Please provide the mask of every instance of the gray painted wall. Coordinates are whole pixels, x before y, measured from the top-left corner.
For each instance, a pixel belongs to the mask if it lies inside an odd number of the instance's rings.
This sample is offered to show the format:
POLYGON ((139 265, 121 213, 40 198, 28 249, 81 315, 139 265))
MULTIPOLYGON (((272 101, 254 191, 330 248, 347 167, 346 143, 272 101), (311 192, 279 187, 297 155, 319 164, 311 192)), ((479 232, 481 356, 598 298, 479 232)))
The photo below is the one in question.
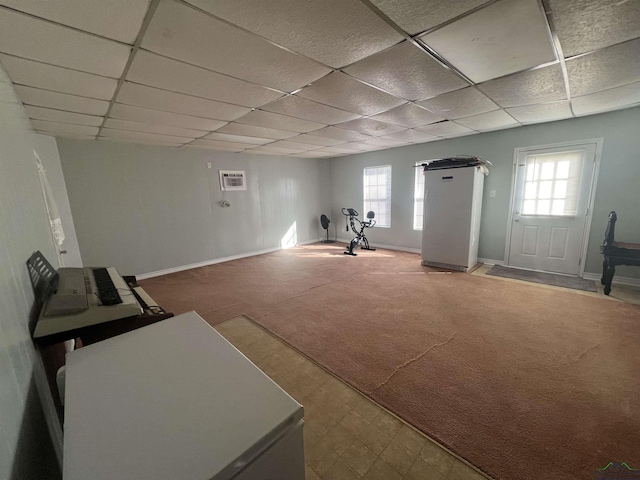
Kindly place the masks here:
POLYGON ((145 274, 222 258, 278 248, 282 238, 295 221, 299 243, 315 240, 323 235, 318 217, 329 208, 329 168, 327 159, 299 159, 226 153, 196 148, 175 148, 64 139, 57 140, 84 265, 114 265, 123 274, 145 274), (248 191, 224 192, 220 191, 218 169, 247 171, 248 191), (219 204, 225 196, 232 206, 223 209, 219 204))
MULTIPOLYGON (((352 207, 362 210, 363 170, 365 166, 392 164, 392 225, 390 229, 374 228, 367 236, 372 243, 415 249, 421 249, 421 231, 413 231, 412 220, 413 215, 414 165, 418 161, 462 154, 477 155, 493 163, 490 174, 485 180, 479 251, 480 258, 503 260, 506 242, 514 150, 516 148, 598 138, 605 138, 596 194, 585 272, 601 273, 602 257, 599 252, 599 246, 602 242, 609 212, 614 209, 618 214, 616 237, 619 241, 640 242, 640 201, 639 197, 640 161, 640 107, 581 118, 523 127, 367 153, 331 160, 331 204, 332 220, 343 220, 340 207, 352 207), (496 190, 496 197, 489 197, 490 190, 496 190)), ((632 267, 618 267, 617 276, 640 278, 640 271, 632 267)), ((347 237, 343 222, 339 231, 341 237, 347 237)))
MULTIPOLYGON (((55 148, 55 139, 34 134, 21 102, 15 94, 8 78, 0 68, 0 331, 0 479, 50 479, 60 478, 59 470, 39 397, 38 390, 46 382, 42 365, 32 343, 28 327, 29 314, 33 301, 33 294, 25 263, 34 251, 41 250, 56 266, 56 258, 33 152, 37 150, 40 156, 50 158, 55 148)), ((47 388, 43 401, 44 408, 51 412, 53 405, 47 388)), ((49 164, 53 171, 56 165, 49 164)))

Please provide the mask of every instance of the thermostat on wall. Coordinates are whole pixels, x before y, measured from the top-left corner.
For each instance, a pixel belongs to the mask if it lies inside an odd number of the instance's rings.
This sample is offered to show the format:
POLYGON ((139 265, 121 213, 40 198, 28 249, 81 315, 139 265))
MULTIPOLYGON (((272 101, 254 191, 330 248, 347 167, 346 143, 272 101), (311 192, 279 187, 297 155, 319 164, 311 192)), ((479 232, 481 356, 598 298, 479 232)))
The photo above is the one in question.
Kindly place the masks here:
POLYGON ((246 183, 246 175, 245 171, 231 171, 219 170, 221 191, 230 191, 247 190, 246 183))

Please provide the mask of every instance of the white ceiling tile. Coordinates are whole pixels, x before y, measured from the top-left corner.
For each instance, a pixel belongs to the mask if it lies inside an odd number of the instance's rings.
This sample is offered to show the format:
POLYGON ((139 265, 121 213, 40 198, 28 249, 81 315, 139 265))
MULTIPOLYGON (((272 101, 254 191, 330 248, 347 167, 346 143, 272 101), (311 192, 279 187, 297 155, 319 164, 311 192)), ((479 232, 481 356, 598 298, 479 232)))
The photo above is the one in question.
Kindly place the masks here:
POLYGON ((188 145, 197 146, 202 146, 212 148, 233 150, 238 151, 243 150, 249 148, 255 147, 255 145, 246 143, 228 142, 213 140, 203 138, 201 139, 196 139, 188 145))
POLYGON ((381 137, 387 139, 396 140, 409 143, 419 143, 432 141, 437 139, 437 136, 420 131, 411 129, 409 129, 404 131, 381 137))
POLYGON ((469 133, 473 133, 474 131, 468 128, 458 124, 452 121, 444 121, 422 127, 415 128, 417 130, 433 135, 446 137, 451 136, 469 133))
POLYGON ((517 125, 517 122, 503 110, 498 110, 457 120, 455 121, 471 129, 481 131, 491 130, 508 126, 517 125))
POLYGON ((363 115, 372 115, 405 103, 405 101, 364 84, 341 72, 334 72, 302 89, 297 95, 317 102, 363 115))
POLYGON ((212 131, 224 126, 226 122, 198 117, 195 117, 149 109, 121 104, 114 104, 110 112, 110 117, 113 118, 156 125, 162 125, 206 131, 212 131))
POLYGON ((278 113, 311 121, 322 123, 326 125, 330 125, 355 119, 361 117, 361 115, 317 103, 295 95, 287 95, 260 108, 263 110, 278 113))
POLYGON ((34 129, 38 131, 46 131, 55 134, 68 134, 91 135, 97 135, 99 128, 94 126, 77 125, 38 120, 31 120, 31 123, 34 129))
POLYGON ((538 0, 500 0, 465 17, 420 38, 451 64, 473 81, 477 83, 527 69, 556 59, 546 19, 538 0))
POLYGON ((636 39, 589 54, 567 60, 566 64, 572 98, 639 81, 640 79, 640 64, 637 60, 640 56, 640 39, 636 39))
POLYGON ((336 127, 359 132, 367 135, 376 136, 389 135, 404 130, 406 128, 367 118, 363 118, 335 125, 336 127))
POLYGON ((495 103, 475 88, 471 87, 441 95, 437 97, 419 102, 418 104, 437 114, 448 119, 455 119, 488 112, 499 109, 495 103))
POLYGON ((302 133, 306 133, 311 131, 321 129, 327 125, 279 114, 257 110, 255 110, 237 119, 236 122, 239 123, 274 128, 302 133))
POLYGON ((416 100, 428 98, 465 87, 469 84, 452 71, 443 66, 424 51, 411 42, 406 41, 389 49, 366 58, 342 70, 350 75, 376 86, 396 96, 409 100, 416 100))
POLYGON ((255 83, 288 92, 295 90, 329 73, 330 69, 310 59, 278 47, 257 36, 220 21, 190 7, 170 0, 162 0, 153 16, 142 42, 142 48, 189 63, 255 83))
POLYGON ((190 65, 140 50, 136 54, 127 75, 127 80, 172 91, 243 106, 248 107, 258 107, 282 96, 279 92, 190 65))
POLYGON ((323 153, 336 154, 343 155, 355 154, 359 153, 351 149, 347 149, 340 147, 324 147, 320 149, 319 148, 316 152, 314 149, 314 152, 323 153))
POLYGON ((312 132, 311 134, 315 136, 331 138, 332 139, 341 140, 345 142, 348 141, 362 141, 372 137, 355 131, 330 126, 323 129, 312 132))
POLYGON ((192 143, 183 146, 183 148, 193 148, 206 149, 224 152, 229 152, 238 153, 243 151, 243 148, 234 147, 222 144, 225 142, 220 142, 220 145, 204 144, 200 143, 196 144, 192 143))
POLYGON ((587 115, 615 109, 623 108, 638 104, 640 103, 640 82, 631 84, 592 94, 571 99, 574 112, 578 115, 587 115))
POLYGON ((480 84, 478 88, 499 105, 503 107, 511 107, 563 100, 567 98, 562 70, 559 64, 549 66, 514 74, 480 84))
POLYGON ((122 74, 130 53, 130 47, 108 40, 100 38, 35 18, 22 13, 11 11, 0 7, 0 51, 13 55, 109 77, 117 78, 122 74))
POLYGON ((573 117, 570 106, 568 101, 561 101, 551 103, 523 106, 511 108, 505 110, 519 122, 524 124, 533 123, 538 123, 552 121, 569 118, 573 117))
POLYGON ((640 36, 640 5, 639 1, 601 0, 575 0, 571 1, 557 0, 550 0, 553 21, 563 50, 563 54, 567 57, 592 51, 629 40, 640 36))
POLYGON ((181 114, 196 116, 220 120, 231 121, 251 111, 251 108, 229 104, 168 91, 128 82, 124 82, 118 93, 117 101, 121 103, 181 114))
POLYGON ((285 148, 277 147, 272 147, 269 145, 264 145, 266 146, 261 146, 249 149, 249 151, 253 152, 257 152, 282 154, 286 155, 288 154, 301 153, 302 151, 298 149, 285 148))
POLYGON ((151 125, 149 124, 109 118, 105 122, 104 128, 133 131, 183 137, 194 138, 200 137, 206 134, 206 132, 196 130, 160 125, 151 125))
POLYGON ((95 135, 86 135, 76 134, 58 133, 41 130, 36 130, 37 133, 49 136, 67 138, 79 140, 95 140, 95 135))
POLYGON ((180 147, 184 145, 183 143, 179 143, 153 140, 137 138, 134 139, 130 138, 106 137, 101 136, 96 139, 99 141, 103 141, 115 143, 135 144, 144 145, 160 146, 171 147, 180 147))
POLYGON ((290 155, 291 157, 302 158, 329 158, 333 155, 332 154, 324 152, 320 152, 313 150, 315 151, 309 151, 290 155))
POLYGON ((430 0, 427 6, 424 0, 372 0, 372 3, 383 12, 392 20, 410 34, 414 35, 437 26, 484 4, 488 0, 430 0))
POLYGON ((177 144, 183 144, 191 141, 193 139, 179 136, 173 136, 140 132, 120 130, 117 129, 103 128, 100 134, 101 137, 118 138, 123 138, 133 140, 144 140, 158 142, 177 144))
POLYGON ((294 150, 304 151, 308 151, 316 149, 321 148, 320 146, 302 143, 285 140, 279 140, 268 145, 268 147, 282 148, 286 148, 294 150))
POLYGON ((65 68, 43 64, 38 62, 0 54, 0 61, 14 83, 55 91, 99 99, 111 100, 117 86, 117 80, 71 70, 65 68))
POLYGON ((100 126, 103 121, 103 117, 70 112, 34 106, 25 106, 25 110, 31 119, 41 120, 79 125, 100 126))
POLYGON ((420 107, 414 104, 406 104, 380 114, 371 117, 372 119, 384 122, 398 125, 410 128, 434 123, 444 119, 439 115, 435 114, 420 107))
POLYGON ((256 145, 260 145, 273 142, 274 140, 270 138, 264 138, 236 135, 226 134, 224 133, 214 132, 205 136, 204 138, 214 140, 236 143, 244 143, 256 145))
POLYGON ((110 102, 66 94, 19 85, 14 85, 15 90, 25 105, 31 105, 50 108, 91 115, 104 115, 108 108, 110 102))
POLYGON ((339 145, 347 142, 344 140, 340 140, 332 138, 315 136, 307 134, 303 134, 290 138, 291 141, 299 143, 303 143, 318 146, 330 146, 339 145))
POLYGON ((283 156, 283 154, 278 153, 274 152, 270 152, 262 150, 248 149, 241 152, 244 154, 256 155, 265 156, 277 156, 275 157, 283 156))
POLYGON ((189 0, 189 2, 217 16, 288 48, 335 68, 339 68, 352 63, 401 41, 403 37, 359 0, 325 0, 321 2, 301 2, 297 0, 267 0, 261 1, 258 9, 254 0, 215 1, 207 0, 189 0))
POLYGON ((50 0, 42 1, 8 0, 0 0, 0 4, 21 11, 65 25, 126 43, 133 44, 140 29, 141 25, 149 6, 150 0, 50 0))
POLYGON ((340 145, 340 148, 350 149, 358 151, 369 151, 373 150, 377 148, 376 146, 369 145, 356 142, 351 142, 346 144, 340 145))
POLYGON ((377 146, 386 147, 397 146, 404 145, 406 142, 385 137, 375 137, 371 139, 364 141, 365 144, 377 146))
POLYGON ((225 133, 234 135, 238 135, 261 138, 282 139, 289 138, 297 135, 297 133, 288 131, 257 126, 234 123, 230 123, 217 131, 220 133, 225 133))

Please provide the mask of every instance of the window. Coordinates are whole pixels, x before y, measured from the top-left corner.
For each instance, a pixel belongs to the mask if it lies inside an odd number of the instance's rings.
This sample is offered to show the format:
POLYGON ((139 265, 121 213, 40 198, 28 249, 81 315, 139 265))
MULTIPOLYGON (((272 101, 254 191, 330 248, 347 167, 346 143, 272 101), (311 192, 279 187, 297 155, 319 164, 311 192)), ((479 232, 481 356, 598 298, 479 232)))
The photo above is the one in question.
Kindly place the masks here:
POLYGON ((391 166, 379 166, 375 167, 365 167, 364 172, 364 206, 363 219, 368 211, 375 211, 376 226, 381 227, 390 227, 391 201, 391 166))
POLYGON ((422 162, 417 162, 415 170, 414 204, 413 230, 422 230, 423 226, 424 191, 424 181, 425 179, 423 167, 417 167, 417 165, 422 165, 422 162))
POLYGON ((584 151, 566 151, 562 152, 538 155, 527 155, 526 164, 526 172, 523 209, 523 215, 530 215, 575 216, 584 155, 584 151))

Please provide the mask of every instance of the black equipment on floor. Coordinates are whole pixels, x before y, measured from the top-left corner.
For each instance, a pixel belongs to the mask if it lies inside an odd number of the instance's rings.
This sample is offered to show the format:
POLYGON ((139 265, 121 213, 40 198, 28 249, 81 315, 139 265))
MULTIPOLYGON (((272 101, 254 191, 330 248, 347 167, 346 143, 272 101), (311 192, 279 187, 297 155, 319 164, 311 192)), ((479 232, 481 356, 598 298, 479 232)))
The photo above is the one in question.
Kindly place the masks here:
POLYGON ((347 224, 346 230, 348 231, 350 226, 352 231, 356 234, 356 237, 351 241, 344 254, 355 256, 358 254, 354 253, 358 246, 362 245, 361 248, 367 250, 375 251, 376 249, 369 246, 369 243, 364 233, 364 229, 373 227, 377 222, 374 220, 375 214, 372 210, 367 213, 368 221, 362 221, 358 219, 358 212, 352 208, 342 208, 342 212, 345 217, 347 224))
POLYGON ((323 243, 335 243, 335 240, 330 240, 329 237, 329 227, 330 221, 328 217, 326 215, 322 214, 320 218, 321 223, 322 227, 326 230, 327 239, 323 240, 323 243))
POLYGON ((605 296, 610 294, 612 281, 615 274, 615 267, 618 265, 623 265, 640 266, 640 243, 626 243, 615 241, 615 226, 617 219, 617 215, 615 211, 611 211, 609 215, 609 219, 606 230, 604 243, 601 247, 601 252, 604 256, 603 267, 603 273, 601 278, 601 282, 604 287, 605 296))

